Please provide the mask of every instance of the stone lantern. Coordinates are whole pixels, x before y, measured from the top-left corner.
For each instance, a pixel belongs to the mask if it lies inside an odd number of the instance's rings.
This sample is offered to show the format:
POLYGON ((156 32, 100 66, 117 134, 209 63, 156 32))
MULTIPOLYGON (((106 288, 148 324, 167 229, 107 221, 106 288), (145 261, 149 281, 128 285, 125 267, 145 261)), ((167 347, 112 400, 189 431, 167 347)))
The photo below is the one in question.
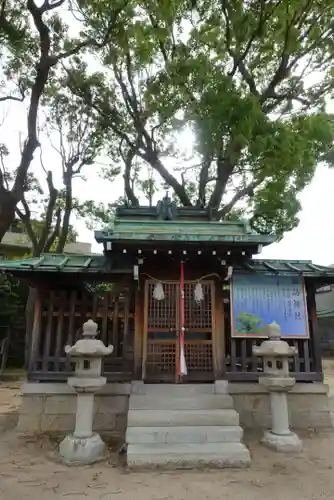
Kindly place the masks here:
POLYGON ((68 384, 77 392, 77 405, 75 427, 74 433, 65 437, 59 446, 59 451, 62 458, 67 464, 90 464, 104 457, 106 452, 106 446, 99 435, 92 431, 93 422, 94 400, 95 393, 101 389, 106 383, 106 378, 101 376, 102 359, 113 352, 113 346, 106 347, 101 340, 95 338, 98 332, 96 323, 89 319, 83 326, 83 338, 79 340, 72 346, 65 346, 65 351, 68 356, 72 357, 75 362, 75 371, 74 376, 68 378, 68 384))
POLYGON ((299 452, 302 448, 302 443, 296 434, 290 431, 287 398, 287 394, 294 386, 296 382, 294 378, 289 375, 289 358, 295 356, 298 352, 297 348, 289 346, 289 344, 281 339, 280 326, 274 322, 267 326, 268 340, 263 341, 261 346, 253 346, 253 355, 263 358, 263 375, 259 379, 259 384, 266 388, 269 392, 272 424, 271 430, 265 432, 262 441, 267 446, 277 451, 286 452, 299 452))

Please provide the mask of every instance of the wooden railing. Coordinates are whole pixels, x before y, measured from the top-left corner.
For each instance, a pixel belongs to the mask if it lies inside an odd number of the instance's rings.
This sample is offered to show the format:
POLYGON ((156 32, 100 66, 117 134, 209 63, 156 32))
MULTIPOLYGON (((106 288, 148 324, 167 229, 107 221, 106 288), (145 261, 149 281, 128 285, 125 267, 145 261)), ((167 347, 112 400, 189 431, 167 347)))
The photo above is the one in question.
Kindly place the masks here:
POLYGON ((133 362, 134 305, 131 290, 123 289, 117 292, 92 293, 87 291, 61 291, 51 290, 40 293, 36 301, 33 338, 28 376, 32 380, 65 380, 73 371, 73 364, 65 355, 65 345, 72 345, 80 337, 83 323, 90 318, 97 322, 99 330, 99 337, 106 345, 111 344, 115 347, 113 353, 104 360, 103 374, 110 380, 131 379, 133 362))
MULTIPOLYGON (((231 338, 226 346, 226 355, 225 359, 227 379, 231 381, 257 381, 263 370, 263 364, 261 359, 253 355, 252 350, 253 346, 262 344, 260 340, 241 338, 231 338)), ((313 348, 312 339, 295 339, 287 341, 291 345, 297 347, 299 353, 295 358, 290 360, 290 371, 297 381, 322 381, 323 377, 320 356, 313 348)))

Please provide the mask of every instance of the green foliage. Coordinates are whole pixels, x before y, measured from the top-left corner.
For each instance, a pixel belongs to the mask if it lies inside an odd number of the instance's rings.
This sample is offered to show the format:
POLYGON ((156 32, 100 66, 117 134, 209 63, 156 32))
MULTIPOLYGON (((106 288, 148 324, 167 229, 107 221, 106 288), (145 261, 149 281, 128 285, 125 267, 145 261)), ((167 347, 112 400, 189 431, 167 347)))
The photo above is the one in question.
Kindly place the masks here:
MULTIPOLYGON (((284 0, 279 2, 256 0, 231 2, 214 0, 146 2, 130 0, 122 14, 121 20, 112 42, 102 52, 103 71, 92 73, 84 63, 78 59, 67 66, 67 83, 73 93, 90 106, 95 120, 109 137, 110 154, 115 164, 123 162, 125 180, 134 179, 132 191, 140 190, 140 176, 130 175, 134 169, 148 164, 172 189, 180 204, 187 205, 210 206, 217 210, 220 218, 230 217, 230 213, 248 215, 254 228, 280 237, 298 224, 299 194, 312 180, 317 163, 321 160, 331 163, 334 133, 333 116, 326 112, 326 100, 333 95, 334 81, 333 63, 334 55, 333 25, 334 7, 332 1, 284 0), (191 130, 195 138, 194 150, 188 155, 175 146, 178 133, 191 130), (175 157, 181 177, 166 166, 165 157, 175 157)), ((109 17, 103 1, 83 8, 85 20, 92 36, 98 36, 99 25, 104 27, 109 17)), ((141 186, 147 191, 148 177, 141 186)), ((134 203, 135 198, 127 189, 134 203)))
POLYGON ((0 327, 5 327, 11 324, 14 320, 16 316, 21 303, 20 295, 19 290, 19 283, 16 279, 11 276, 2 273, 0 276, 0 327))
POLYGON ((106 206, 102 203, 97 203, 93 200, 87 200, 81 203, 77 202, 75 206, 75 211, 80 218, 84 219, 87 227, 92 230, 96 228, 107 227, 112 223, 114 219, 115 209, 115 204, 109 204, 106 206))
POLYGON ((109 282, 101 283, 95 283, 85 282, 84 285, 86 290, 93 295, 98 297, 101 301, 105 295, 107 293, 112 291, 114 287, 114 284, 109 282))
MULTIPOLYGON (((2 0, 0 10, 0 30, 2 78, 0 80, 0 105, 12 101, 23 102, 27 110, 26 134, 22 141, 19 164, 15 170, 8 172, 2 159, 9 154, 0 143, 0 239, 3 237, 15 215, 19 203, 23 201, 25 194, 29 189, 29 168, 41 141, 39 126, 42 121, 40 110, 42 104, 48 116, 48 126, 57 127, 62 138, 59 147, 63 162, 63 180, 67 188, 63 221, 63 229, 59 235, 58 252, 64 245, 69 225, 72 195, 68 186, 74 175, 79 174, 83 165, 92 165, 104 142, 102 127, 92 126, 86 104, 74 99, 65 89, 63 64, 67 60, 77 61, 79 56, 94 51, 94 57, 98 56, 100 49, 111 42, 114 32, 118 32, 120 18, 127 0, 103 4, 108 11, 105 24, 98 26, 94 24, 95 8, 98 13, 101 5, 94 0, 88 0, 84 2, 73 0, 2 0), (77 146, 65 151, 64 142, 72 146, 75 141, 77 146), (93 26, 99 30, 93 33, 93 26), (88 24, 87 14, 91 20, 88 24)), ((47 210, 48 231, 52 225, 50 210, 47 210)), ((45 240, 38 247, 37 254, 44 248, 45 240)), ((29 215, 25 214, 25 222, 29 219, 29 215)), ((55 217, 57 227, 59 217, 55 217)), ((52 201, 52 210, 56 207, 52 201)))
MULTIPOLYGON (((108 154, 108 165, 104 170, 105 178, 113 181, 119 174, 123 175, 127 202, 136 206, 144 197, 150 204, 163 183, 168 183, 180 205, 209 206, 217 211, 219 219, 246 215, 256 230, 280 237, 298 224, 299 194, 312 180, 317 163, 323 161, 333 165, 334 119, 327 111, 326 103, 333 96, 334 76, 333 2, 329 0, 236 1, 232 3, 225 0, 115 0, 66 1, 70 11, 63 15, 64 0, 35 4, 33 0, 15 2, 6 0, 0 15, 0 39, 3 49, 2 61, 4 77, 0 83, 0 99, 30 100, 30 110, 37 119, 39 102, 46 110, 48 131, 58 130, 63 138, 55 147, 62 155, 64 189, 58 189, 52 224, 56 225, 58 209, 66 216, 64 235, 68 229, 70 215, 76 211, 87 218, 90 228, 100 220, 109 225, 113 216, 113 207, 91 202, 80 203, 69 192, 69 180, 81 174, 82 167, 91 167, 100 155, 108 154), (42 18, 44 31, 37 28, 36 13, 42 18), (36 78, 47 67, 42 83, 36 78), (39 50, 47 48, 47 57, 39 50)), ((29 159, 19 177, 23 192, 34 192, 38 203, 44 195, 28 176, 29 159)), ((36 127, 28 132, 24 148, 31 147, 23 158, 30 158, 38 146, 36 127)), ((17 172, 3 172, 0 181, 19 188, 17 172)), ((0 161, 6 159, 8 153, 4 145, 0 145, 0 161)), ((22 199, 22 192, 17 188, 12 194, 22 199)))

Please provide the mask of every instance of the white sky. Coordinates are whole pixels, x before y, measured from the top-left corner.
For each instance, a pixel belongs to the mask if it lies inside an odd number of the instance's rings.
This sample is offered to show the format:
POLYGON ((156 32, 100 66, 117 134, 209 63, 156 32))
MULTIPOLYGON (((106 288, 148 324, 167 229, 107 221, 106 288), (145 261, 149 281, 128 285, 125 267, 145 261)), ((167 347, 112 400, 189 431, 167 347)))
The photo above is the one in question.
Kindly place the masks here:
MULTIPOLYGON (((262 253, 262 258, 292 259, 301 260, 308 259, 318 264, 327 265, 334 263, 334 227, 333 223, 334 205, 334 169, 329 169, 324 166, 318 166, 314 179, 301 195, 302 209, 299 226, 291 232, 286 234, 282 241, 265 248, 262 253)), ((15 102, 9 103, 0 103, 0 124, 5 119, 0 129, 0 142, 5 143, 11 152, 8 163, 13 169, 19 163, 19 137, 25 138, 26 128, 26 113, 23 105, 15 102)), ((121 178, 112 183, 100 178, 95 166, 87 167, 83 173, 87 178, 87 182, 77 178, 74 182, 74 193, 81 201, 92 199, 106 203, 111 203, 123 194, 123 183, 121 178)), ((56 152, 49 145, 43 148, 44 167, 53 171, 55 184, 61 187, 59 183, 61 168, 56 152)), ((78 221, 75 225, 79 235, 78 240, 93 243, 92 252, 102 252, 102 248, 94 240, 94 233, 86 228, 84 221, 78 221)), ((42 173, 39 164, 39 155, 37 151, 31 170, 39 177, 42 173)))

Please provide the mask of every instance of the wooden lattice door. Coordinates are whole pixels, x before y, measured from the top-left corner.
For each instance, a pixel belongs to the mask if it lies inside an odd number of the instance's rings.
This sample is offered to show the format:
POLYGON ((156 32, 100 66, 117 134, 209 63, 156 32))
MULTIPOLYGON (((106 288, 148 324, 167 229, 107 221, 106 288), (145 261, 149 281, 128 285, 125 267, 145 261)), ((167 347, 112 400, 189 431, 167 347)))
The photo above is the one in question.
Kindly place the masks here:
MULTIPOLYGON (((170 282, 162 283, 164 291, 164 297, 161 301, 154 298, 154 288, 156 284, 154 281, 147 281, 145 287, 144 336, 143 351, 143 379, 149 380, 174 382, 178 380, 179 345, 180 323, 179 305, 180 291, 178 282, 170 282)), ((213 378, 213 356, 212 343, 214 283, 209 281, 201 282, 203 297, 200 302, 196 302, 194 292, 196 283, 185 282, 184 294, 185 322, 185 342, 184 346, 187 369, 187 374, 182 380, 208 380, 213 378)))

